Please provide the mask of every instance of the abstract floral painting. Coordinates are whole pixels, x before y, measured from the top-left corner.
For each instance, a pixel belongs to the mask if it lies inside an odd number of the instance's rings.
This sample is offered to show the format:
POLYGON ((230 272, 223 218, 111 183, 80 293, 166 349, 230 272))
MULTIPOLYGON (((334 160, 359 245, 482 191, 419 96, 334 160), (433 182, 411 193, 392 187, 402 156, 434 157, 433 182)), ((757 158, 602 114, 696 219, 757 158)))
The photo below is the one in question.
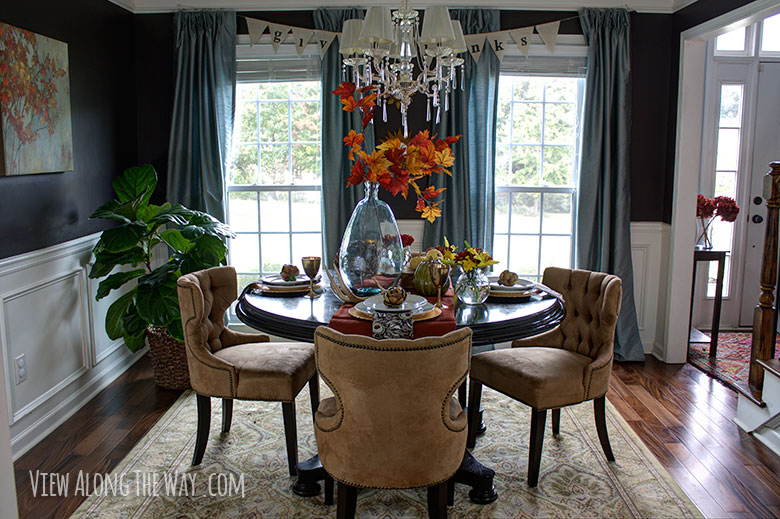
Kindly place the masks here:
POLYGON ((0 22, 0 110, 2 146, 0 152, 0 176, 6 176, 69 171, 73 170, 71 115, 67 44, 21 29, 0 22))

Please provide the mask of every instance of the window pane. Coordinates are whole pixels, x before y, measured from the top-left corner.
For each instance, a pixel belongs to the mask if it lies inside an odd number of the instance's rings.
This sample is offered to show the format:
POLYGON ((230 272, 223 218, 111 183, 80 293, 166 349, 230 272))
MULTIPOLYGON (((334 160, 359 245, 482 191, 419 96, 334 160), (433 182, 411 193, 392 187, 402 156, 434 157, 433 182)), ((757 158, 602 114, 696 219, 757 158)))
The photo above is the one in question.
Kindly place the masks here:
POLYGON ((780 14, 778 14, 765 19, 762 23, 762 31, 761 52, 780 52, 780 14))
POLYGON ((496 193, 495 200, 494 231, 496 233, 504 233, 508 232, 509 208, 509 197, 510 193, 496 193))
POLYGON ((542 232, 548 234, 572 234, 572 198, 570 194, 564 194, 548 193, 544 195, 543 206, 542 232))
POLYGON ((289 83, 259 83, 258 86, 259 94, 259 98, 263 100, 288 100, 289 83))
POLYGON ((291 99, 298 99, 311 100, 319 102, 320 100, 320 82, 316 81, 300 81, 292 84, 292 88, 290 90, 291 99))
MULTIPOLYGON (((303 279, 309 280, 303 271, 301 259, 305 256, 317 256, 322 257, 322 251, 321 234, 317 233, 313 234, 292 234, 292 240, 293 252, 292 263, 300 266, 301 273, 304 274, 303 279)), ((321 268, 325 268, 326 264, 321 264, 321 268)))
POLYGON ((512 185, 518 185, 534 186, 539 185, 539 181, 541 161, 541 146, 512 146, 512 185))
POLYGON ((263 142, 283 142, 288 141, 288 103, 281 103, 274 102, 270 103, 260 103, 260 140, 263 142))
POLYGON ((735 171, 738 169, 738 165, 740 138, 740 130, 736 129, 720 129, 718 135, 716 170, 730 170, 735 171))
POLYGON ((242 292, 245 287, 249 284, 258 280, 258 274, 237 274, 238 289, 238 293, 242 292))
POLYGON ((512 198, 511 233, 539 233, 540 205, 540 194, 536 193, 513 193, 512 198))
POLYGON ((724 84, 721 88, 721 99, 719 127, 741 127, 742 109, 743 85, 733 84, 724 84))
POLYGON ((546 267, 552 266, 566 268, 571 268, 571 238, 567 236, 542 236, 541 249, 541 271, 543 272, 546 267))
POLYGON ((254 234, 237 234, 235 238, 228 240, 230 251, 230 264, 234 266, 240 272, 259 272, 258 243, 258 235, 254 234))
POLYGON ((248 103, 242 106, 241 119, 240 138, 241 142, 253 143, 258 141, 257 112, 257 103, 248 103))
POLYGON ((727 172, 720 171, 716 173, 716 179, 715 196, 727 196, 736 199, 736 172, 731 171, 727 172))
POLYGON ((292 145, 292 157, 293 163, 292 176, 294 184, 299 184, 310 185, 319 184, 320 173, 320 149, 319 145, 312 144, 300 145, 292 145))
POLYGON ((233 231, 240 232, 258 232, 257 200, 257 194, 252 192, 231 192, 229 195, 229 224, 233 231))
POLYGON ((561 144, 574 145, 576 137, 576 105, 570 104, 547 104, 545 109, 544 136, 545 144, 561 144))
MULTIPOLYGON (((710 262, 710 265, 708 273, 707 297, 714 298, 716 294, 717 278, 717 262, 710 262)), ((730 277, 731 255, 727 255, 724 270, 724 279, 722 293, 722 297, 727 297, 730 292, 730 277)))
POLYGON ((253 102, 257 100, 257 83, 238 83, 236 87, 236 93, 237 99, 239 103, 253 102))
POLYGON ((321 194, 318 190, 308 192, 292 192, 292 230, 296 232, 307 231, 315 231, 319 232, 321 229, 321 194))
POLYGON ((289 232, 289 218, 288 193, 271 191, 269 192, 261 192, 260 196, 261 224, 261 232, 289 232))
POLYGON ((745 51, 746 30, 745 26, 716 37, 716 51, 745 51))
POLYGON ((515 101, 541 101, 543 98, 544 85, 545 81, 544 78, 534 77, 513 77, 513 92, 515 101))
POLYGON ((511 184, 510 165, 510 160, 511 146, 505 145, 497 144, 496 148, 495 171, 495 186, 505 186, 511 184))
POLYGON ((505 76, 499 82, 499 91, 498 95, 499 103, 512 100, 512 94, 513 82, 511 77, 505 76))
POLYGON ((260 171, 261 175, 260 184, 285 184, 289 183, 288 173, 289 169, 288 145, 260 145, 260 171))
POLYGON ((500 263, 493 267, 493 272, 499 272, 508 269, 508 235, 496 235, 494 238, 492 257, 500 263))
POLYGON ((231 183, 238 185, 256 184, 258 171, 257 160, 257 145, 242 145, 238 147, 238 152, 235 154, 231 170, 231 183))
POLYGON ((544 148, 544 158, 543 183, 547 185, 558 186, 568 186, 573 185, 573 148, 566 146, 548 146, 544 148))
POLYGON ((510 241, 510 261, 509 270, 526 277, 530 275, 534 276, 538 275, 539 243, 539 236, 511 236, 510 241))
POLYGON ((512 138, 513 142, 528 144, 541 143, 542 135, 542 104, 536 103, 531 104, 523 103, 515 103, 513 110, 513 119, 512 138))
POLYGON ((296 102, 291 104, 291 119, 292 123, 291 132, 291 137, 293 142, 319 142, 320 138, 320 102, 296 102))
POLYGON ((497 109, 496 139, 498 143, 505 143, 510 141, 510 124, 511 120, 510 116, 511 110, 511 103, 499 101, 497 109))
POLYGON ((551 101, 555 102, 556 101, 570 102, 577 99, 577 84, 578 80, 574 78, 550 78, 546 83, 546 95, 545 100, 549 102, 551 101))
POLYGON ((261 243, 263 258, 263 273, 279 273, 284 264, 296 264, 300 267, 300 261, 291 262, 290 253, 290 234, 261 234, 261 243))

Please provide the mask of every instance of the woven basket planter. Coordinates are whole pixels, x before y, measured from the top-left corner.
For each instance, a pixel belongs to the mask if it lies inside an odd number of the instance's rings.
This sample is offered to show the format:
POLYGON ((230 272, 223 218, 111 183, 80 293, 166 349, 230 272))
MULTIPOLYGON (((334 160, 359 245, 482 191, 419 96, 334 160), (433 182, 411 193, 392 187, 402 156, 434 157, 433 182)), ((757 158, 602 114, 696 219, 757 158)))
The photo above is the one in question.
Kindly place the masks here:
POLYGON ((146 335, 150 348, 155 384, 167 389, 191 389, 186 353, 185 344, 169 335, 166 328, 149 326, 146 335))

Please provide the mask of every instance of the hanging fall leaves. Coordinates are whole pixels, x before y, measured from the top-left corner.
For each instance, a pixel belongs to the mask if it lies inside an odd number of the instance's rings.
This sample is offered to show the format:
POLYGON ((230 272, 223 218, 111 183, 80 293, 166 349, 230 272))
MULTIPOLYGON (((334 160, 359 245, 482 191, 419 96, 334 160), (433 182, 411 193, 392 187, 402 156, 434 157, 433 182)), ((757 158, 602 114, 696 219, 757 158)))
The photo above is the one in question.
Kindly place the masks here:
MULTIPOLYGON (((398 132, 392 132, 378 145, 370 153, 363 148, 364 134, 351 129, 349 134, 343 138, 345 146, 349 147, 349 158, 353 163, 346 185, 357 185, 367 181, 377 183, 386 189, 394 196, 401 194, 404 198, 408 196, 410 185, 417 197, 416 210, 421 213, 421 217, 433 223, 442 213, 440 206, 442 200, 433 201, 447 188, 431 186, 421 190, 417 183, 421 178, 435 174, 453 175, 449 169, 455 162, 451 147, 460 139, 461 135, 439 139, 430 136, 428 130, 420 131, 410 139, 404 137, 398 132)), ((375 115, 377 95, 370 86, 357 89, 354 83, 344 82, 332 93, 341 97, 342 110, 349 112, 359 109, 363 115, 362 126, 363 132, 375 115)))

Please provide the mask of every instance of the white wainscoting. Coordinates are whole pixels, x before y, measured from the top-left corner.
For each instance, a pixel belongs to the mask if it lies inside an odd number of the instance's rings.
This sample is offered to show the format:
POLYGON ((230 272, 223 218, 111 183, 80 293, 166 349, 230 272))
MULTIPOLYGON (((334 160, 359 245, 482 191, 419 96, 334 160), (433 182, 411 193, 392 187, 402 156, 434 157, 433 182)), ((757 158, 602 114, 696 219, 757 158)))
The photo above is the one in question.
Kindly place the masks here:
POLYGON ((646 353, 651 353, 663 361, 665 349, 663 342, 665 326, 669 251, 671 225, 661 222, 631 222, 632 257, 634 276, 634 293, 641 339, 646 353))
POLYGON ((122 340, 111 341, 105 333, 104 322, 107 308, 121 294, 115 291, 108 297, 98 302, 94 300, 98 283, 88 278, 91 250, 99 237, 98 233, 44 249, 0 260, 0 378, 6 393, 12 452, 15 460, 75 412, 143 355, 145 350, 133 354, 126 349, 122 340), (24 354, 28 379, 20 383, 17 379, 15 359, 24 354))

